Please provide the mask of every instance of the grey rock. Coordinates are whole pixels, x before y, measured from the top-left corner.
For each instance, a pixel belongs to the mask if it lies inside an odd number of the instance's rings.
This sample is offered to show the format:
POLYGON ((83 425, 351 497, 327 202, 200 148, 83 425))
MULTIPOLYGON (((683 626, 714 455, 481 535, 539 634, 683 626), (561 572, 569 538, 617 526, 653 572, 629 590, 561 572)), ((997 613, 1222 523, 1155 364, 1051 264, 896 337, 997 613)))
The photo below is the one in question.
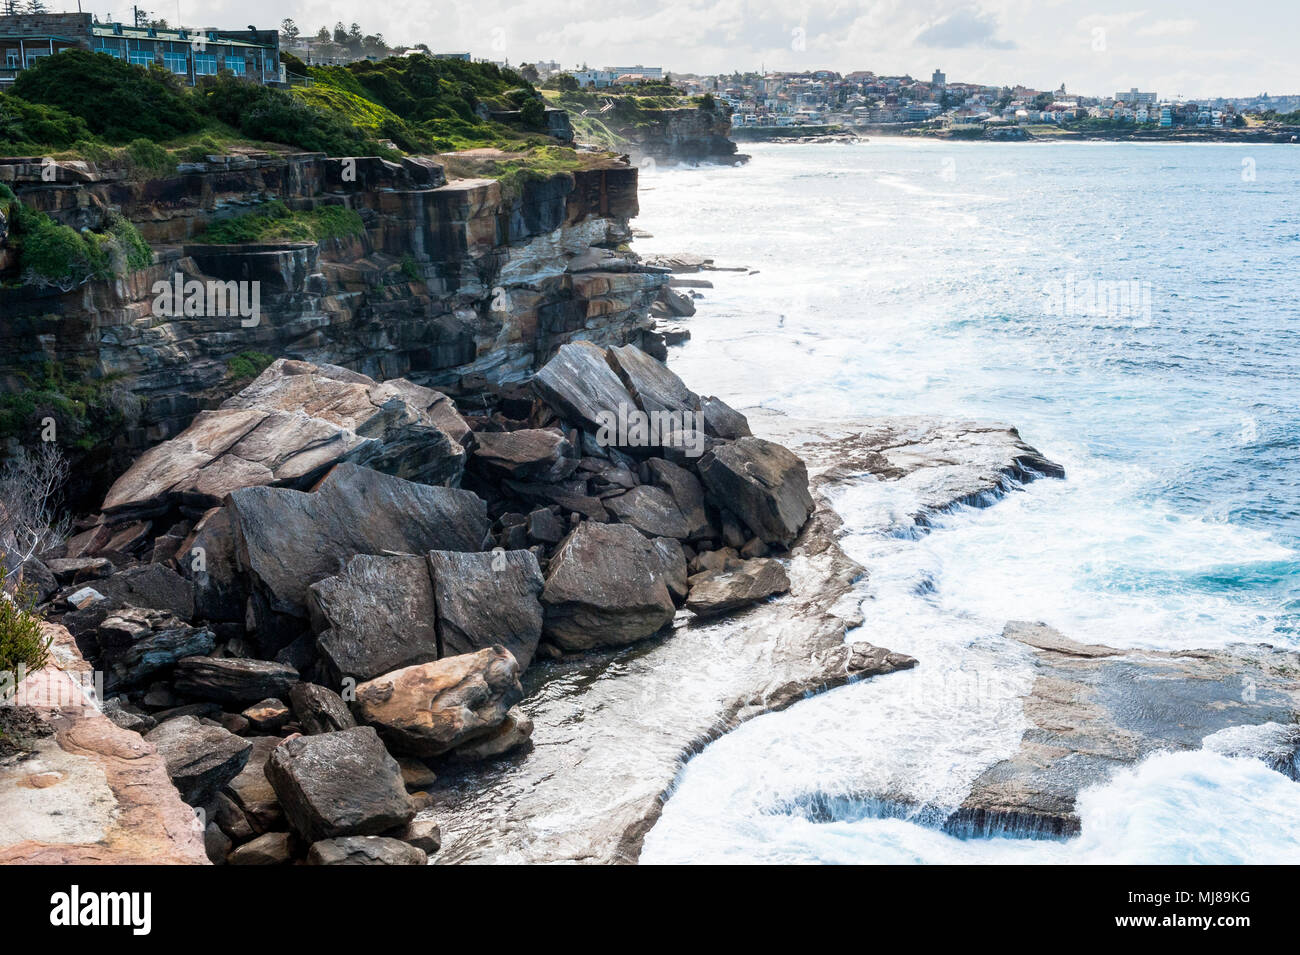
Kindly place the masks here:
POLYGON ((362 682, 395 669, 438 659, 437 613, 426 557, 358 555, 351 558, 341 574, 318 581, 309 588, 309 608, 319 650, 336 680, 348 676, 362 682))
POLYGON ((705 617, 728 612, 744 607, 773 595, 787 592, 790 588, 790 581, 780 562, 765 558, 746 560, 741 566, 718 572, 709 572, 692 579, 686 607, 698 616, 705 617))
POLYGON ((404 553, 421 554, 431 550, 482 551, 488 542, 489 526, 484 502, 468 491, 417 484, 350 464, 339 464, 309 493, 281 488, 255 487, 234 491, 229 500, 240 566, 250 573, 273 611, 298 617, 307 617, 307 590, 312 583, 340 572, 350 558, 358 554, 404 553))
POLYGON ((526 669, 533 657, 542 633, 543 611, 539 598, 545 584, 535 555, 525 549, 504 552, 476 553, 433 551, 427 555, 434 588, 438 633, 442 657, 474 652, 498 644, 505 647, 515 658, 520 670, 526 669))
POLYGON ((508 432, 482 432, 476 435, 478 445, 473 454, 474 462, 483 467, 490 475, 528 482, 550 483, 566 479, 578 465, 578 453, 561 433, 552 429, 525 429, 508 432))
POLYGON ((393 837, 411 845, 425 852, 427 856, 432 856, 440 850, 442 842, 440 828, 436 821, 430 818, 422 818, 418 817, 410 822, 405 828, 394 833, 393 837))
POLYGON ((137 707, 122 699, 115 697, 105 701, 101 707, 101 712, 115 724, 123 728, 142 734, 146 733, 157 725, 157 720, 145 713, 137 707))
POLYGON ((128 607, 109 614, 97 630, 101 651, 101 660, 110 670, 108 684, 114 688, 131 687, 139 684, 155 674, 171 667, 182 658, 210 654, 215 646, 215 637, 209 629, 192 627, 165 611, 128 607))
POLYGON ((752 435, 747 418, 720 399, 712 396, 703 396, 700 400, 706 434, 711 437, 726 440, 733 440, 752 435))
POLYGON ((542 507, 528 514, 527 532, 529 540, 536 543, 551 544, 559 543, 563 539, 566 528, 558 516, 550 508, 542 507))
POLYGON ((710 523, 706 509, 704 489, 697 477, 684 467, 662 458, 651 458, 644 462, 649 483, 667 492, 686 523, 688 540, 696 540, 715 536, 716 532, 710 523))
POLYGON ((599 431, 608 414, 618 415, 620 407, 628 410, 636 408, 636 403, 607 361, 604 349, 587 342, 574 342, 561 346, 554 357, 538 371, 532 380, 533 387, 541 399, 563 418, 593 432, 599 431))
POLYGON ((662 558, 651 542, 630 526, 583 522, 567 537, 550 560, 542 600, 545 607, 544 634, 564 650, 579 650, 630 643, 655 633, 671 620, 676 610, 665 580, 662 558))
POLYGON ((649 537, 668 537, 684 540, 690 537, 691 527, 687 519, 668 492, 656 486, 642 485, 633 488, 618 496, 604 499, 605 507, 620 523, 630 525, 649 537))
POLYGON ((710 498, 717 506, 728 508, 758 537, 766 543, 789 547, 813 510, 806 465, 794 453, 776 443, 753 437, 746 437, 717 447, 704 456, 699 463, 699 471, 710 498))
POLYGON ((289 739, 274 749, 265 770, 288 820, 295 831, 311 842, 346 835, 373 835, 406 825, 414 815, 398 767, 372 727, 357 727, 349 730, 289 739))
POLYGON ((290 710, 282 701, 272 698, 268 698, 244 710, 240 715, 246 719, 252 728, 261 733, 273 733, 281 729, 290 721, 290 710))
POLYGON ((676 416, 677 428, 693 428, 703 423, 695 417, 700 411, 699 398, 664 364, 633 345, 608 348, 607 358, 627 390, 631 393, 639 409, 648 414, 665 414, 676 416))
POLYGON ((293 836, 287 832, 267 832, 238 847, 228 856, 227 861, 229 865, 285 865, 293 860, 293 836))
POLYGON ((246 704, 263 700, 269 697, 286 698, 290 688, 301 679, 296 670, 291 667, 270 661, 238 658, 219 658, 207 656, 194 656, 182 659, 177 663, 174 673, 173 685, 177 692, 190 697, 227 703, 246 704))
POLYGON ((200 412, 185 432, 148 450, 115 483, 104 500, 103 512, 125 516, 161 512, 174 503, 206 507, 217 505, 229 492, 253 486, 276 485, 296 486, 307 483, 341 461, 350 461, 426 483, 458 483, 467 453, 461 443, 470 431, 446 396, 401 379, 380 383, 340 367, 280 359, 217 410, 200 412))
POLYGON ((169 775, 179 791, 183 800, 191 805, 206 803, 244 768, 252 749, 251 743, 219 727, 206 725, 191 716, 183 716, 163 723, 147 733, 144 738, 154 745, 165 762, 169 775))
POLYGON ((311 846, 307 858, 308 865, 426 865, 428 855, 421 849, 398 839, 371 835, 367 836, 350 836, 318 841, 311 846))
POLYGON ((289 697, 295 719, 307 736, 353 728, 356 723, 347 705, 337 693, 325 687, 312 683, 303 682, 294 685, 290 690, 289 697))

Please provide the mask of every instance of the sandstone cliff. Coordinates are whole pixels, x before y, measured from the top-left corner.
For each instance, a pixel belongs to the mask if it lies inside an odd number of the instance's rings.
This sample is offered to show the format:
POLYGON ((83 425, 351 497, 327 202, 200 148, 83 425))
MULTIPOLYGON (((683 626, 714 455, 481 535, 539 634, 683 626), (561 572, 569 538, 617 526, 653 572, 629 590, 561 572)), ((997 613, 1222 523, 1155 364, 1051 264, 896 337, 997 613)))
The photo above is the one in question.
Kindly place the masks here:
POLYGON ((114 476, 140 451, 183 430, 199 410, 214 407, 249 379, 240 356, 283 357, 341 365, 379 379, 403 377, 453 394, 522 382, 563 343, 582 338, 604 344, 638 343, 649 324, 645 311, 667 280, 660 270, 641 267, 622 247, 637 209, 637 169, 614 160, 594 161, 578 171, 527 180, 511 191, 492 179, 446 180, 440 164, 427 160, 329 159, 315 153, 284 156, 258 154, 184 165, 175 177, 135 183, 85 164, 60 165, 49 183, 36 160, 0 162, 0 180, 9 182, 22 202, 76 228, 97 228, 110 207, 120 209, 156 250, 156 265, 109 281, 95 281, 68 292, 24 286, 0 288, 0 383, 9 395, 28 387, 43 367, 57 367, 60 379, 107 390, 119 418, 98 434, 79 434, 75 410, 53 408, 64 435, 70 431, 101 473, 114 476), (339 203, 359 212, 365 227, 362 235, 323 241, 214 246, 193 242, 211 221, 245 211, 272 198, 298 210, 339 203), (172 282, 178 272, 186 279, 260 282, 261 317, 250 327, 234 316, 155 314, 155 282, 172 282))

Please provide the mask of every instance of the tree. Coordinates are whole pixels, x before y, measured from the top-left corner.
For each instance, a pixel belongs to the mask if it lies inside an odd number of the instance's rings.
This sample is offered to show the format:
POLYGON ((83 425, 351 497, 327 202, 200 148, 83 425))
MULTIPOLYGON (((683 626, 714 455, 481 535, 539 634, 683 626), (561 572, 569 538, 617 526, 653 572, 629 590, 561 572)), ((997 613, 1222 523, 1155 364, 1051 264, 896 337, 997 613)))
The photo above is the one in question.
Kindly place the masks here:
POLYGON ((20 446, 0 471, 0 562, 17 572, 31 559, 61 542, 67 530, 67 521, 56 517, 55 502, 69 475, 67 463, 57 446, 51 442, 41 444, 40 451, 33 453, 20 446))
POLYGON ((19 15, 22 11, 18 0, 0 0, 0 15, 11 16, 19 15))
POLYGON ((134 26, 138 28, 148 27, 151 13, 140 8, 136 7, 134 9, 134 26))
POLYGON ((342 21, 337 21, 334 27, 333 34, 333 41, 341 46, 345 46, 348 41, 348 35, 347 30, 342 21))
POLYGON ((316 33, 316 40, 323 43, 331 41, 331 34, 329 28, 323 25, 316 33))
POLYGON ((533 64, 526 63, 521 65, 519 72, 522 78, 530 83, 536 83, 540 79, 540 75, 533 64))
POLYGON ((291 43, 295 41, 299 37, 301 32, 294 20, 290 18, 285 18, 280 25, 280 33, 291 43))
POLYGON ((26 12, 32 15, 40 15, 48 12, 48 8, 42 0, 28 0, 26 12))

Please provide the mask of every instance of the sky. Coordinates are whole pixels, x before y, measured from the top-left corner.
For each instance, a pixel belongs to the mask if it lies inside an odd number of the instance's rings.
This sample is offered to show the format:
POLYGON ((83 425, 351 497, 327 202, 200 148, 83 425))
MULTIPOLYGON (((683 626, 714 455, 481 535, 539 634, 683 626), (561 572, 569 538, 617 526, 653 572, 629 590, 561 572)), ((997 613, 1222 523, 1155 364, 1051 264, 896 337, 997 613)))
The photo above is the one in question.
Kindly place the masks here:
MULTIPOLYGON (((652 65, 674 72, 706 73, 756 70, 863 69, 928 78, 935 68, 943 69, 949 80, 1055 89, 1064 83, 1069 93, 1105 95, 1136 87, 1168 98, 1300 93, 1300 73, 1294 49, 1300 10, 1295 0, 1252 0, 1239 6, 1216 0, 724 0, 530 0, 439 0, 384 0, 368 6, 333 0, 179 0, 180 20, 188 26, 270 26, 289 16, 307 33, 338 21, 359 23, 365 33, 381 33, 391 45, 425 43, 436 52, 468 51, 476 57, 519 64, 540 59, 590 67, 652 65)), ((118 0, 81 0, 85 10, 127 21, 131 7, 113 7, 118 0)), ((156 16, 177 22, 177 0, 140 0, 156 16)), ((49 6, 76 10, 76 1, 55 0, 49 6)))

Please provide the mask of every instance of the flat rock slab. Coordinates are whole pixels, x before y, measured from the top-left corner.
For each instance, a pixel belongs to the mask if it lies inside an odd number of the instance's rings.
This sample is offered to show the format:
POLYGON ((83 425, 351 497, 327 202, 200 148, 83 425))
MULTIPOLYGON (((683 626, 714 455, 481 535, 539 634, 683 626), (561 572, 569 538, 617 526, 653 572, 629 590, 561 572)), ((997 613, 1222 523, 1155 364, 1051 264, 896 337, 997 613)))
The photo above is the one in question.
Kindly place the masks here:
POLYGON ((27 677, 19 687, 17 701, 33 706, 54 732, 33 740, 27 758, 0 760, 0 864, 208 864, 201 828, 173 785, 161 756, 136 732, 119 727, 87 703, 79 690, 90 670, 65 629, 47 623, 47 632, 55 637, 54 664, 27 677))
MULTIPOLYGON (((859 607, 866 593, 861 569, 836 543, 841 523, 819 493, 814 514, 783 563, 790 581, 790 593, 774 603, 758 604, 739 618, 705 621, 626 648, 537 664, 526 674, 523 710, 533 722, 532 747, 468 769, 447 767, 433 795, 445 842, 435 862, 635 862, 683 761, 709 741, 751 717, 792 705, 807 693, 917 664, 912 658, 860 642, 846 642, 846 631, 861 622, 859 607)), ((905 481, 912 494, 937 510, 999 490, 1010 477, 1060 472, 1004 425, 917 418, 871 420, 832 425, 759 414, 750 418, 755 432, 795 450, 807 465, 814 488, 827 488, 847 479, 905 481)), ((924 522, 928 511, 912 510, 912 523, 924 522)))
POLYGON ((353 461, 426 483, 458 483, 467 457, 462 442, 469 436, 469 428, 446 396, 402 379, 381 383, 341 367, 280 359, 217 410, 201 412, 183 433, 146 451, 115 483, 104 500, 103 511, 123 515, 158 512, 177 500, 200 506, 214 506, 231 491, 250 486, 291 485, 314 478, 339 461, 353 461))
POLYGON ((1278 769, 1294 766, 1300 735, 1292 733, 1283 740, 1290 753, 1278 753, 1278 731, 1294 723, 1300 704, 1300 654, 1261 646, 1233 646, 1225 649, 1170 652, 1126 650, 1077 643, 1043 624, 1012 622, 1004 629, 1004 637, 1034 648, 1035 680, 1022 702, 1029 725, 1016 755, 993 765, 978 777, 962 807, 948 819, 945 828, 960 835, 1070 836, 1080 831, 1075 802, 1080 789, 1106 781, 1113 772, 1160 750, 1199 749, 1207 737, 1241 728, 1259 728, 1253 754, 1246 732, 1229 748, 1235 755, 1256 755, 1278 769))

